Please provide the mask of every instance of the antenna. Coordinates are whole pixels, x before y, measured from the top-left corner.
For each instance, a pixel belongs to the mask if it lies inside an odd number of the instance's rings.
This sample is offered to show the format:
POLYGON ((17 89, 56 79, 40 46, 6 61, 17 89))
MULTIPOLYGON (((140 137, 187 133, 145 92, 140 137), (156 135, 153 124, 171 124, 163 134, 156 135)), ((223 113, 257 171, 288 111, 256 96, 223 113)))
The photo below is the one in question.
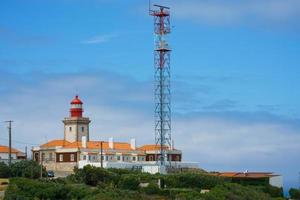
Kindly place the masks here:
POLYGON ((153 6, 165 9, 170 9, 170 7, 162 6, 163 5, 154 4, 153 6))

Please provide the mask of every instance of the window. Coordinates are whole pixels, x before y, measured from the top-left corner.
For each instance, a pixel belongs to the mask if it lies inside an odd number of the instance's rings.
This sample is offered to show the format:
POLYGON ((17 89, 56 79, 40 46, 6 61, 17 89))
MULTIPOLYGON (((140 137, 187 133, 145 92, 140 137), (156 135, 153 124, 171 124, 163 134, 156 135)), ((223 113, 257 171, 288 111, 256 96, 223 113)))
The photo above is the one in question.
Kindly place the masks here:
POLYGON ((120 161, 120 156, 117 156, 117 160, 120 161))
POLYGON ((45 159, 45 153, 42 153, 42 157, 41 160, 44 161, 45 159))
POLYGON ((74 154, 71 154, 70 157, 70 161, 74 161, 75 159, 75 158, 74 154))
POLYGON ((51 162, 53 158, 52 153, 49 153, 49 159, 51 162))
POLYGON ((84 132, 84 127, 81 127, 81 131, 84 132))
POLYGON ((142 157, 141 160, 144 161, 144 157, 142 157))
POLYGON ((136 157, 132 157, 132 160, 135 161, 136 161, 136 157))
POLYGON ((60 154, 59 157, 59 161, 62 162, 63 160, 63 154, 60 154))
POLYGON ((83 160, 86 160, 86 155, 84 155, 83 158, 83 160))
POLYGON ((35 153, 34 155, 35 161, 38 161, 39 159, 39 153, 35 153))
POLYGON ((108 160, 108 156, 106 156, 105 160, 106 158, 106 162, 108 160))
POLYGON ((153 156, 149 156, 149 161, 153 161, 153 156))
POLYGON ((69 127, 69 131, 71 132, 72 131, 72 127, 69 127))

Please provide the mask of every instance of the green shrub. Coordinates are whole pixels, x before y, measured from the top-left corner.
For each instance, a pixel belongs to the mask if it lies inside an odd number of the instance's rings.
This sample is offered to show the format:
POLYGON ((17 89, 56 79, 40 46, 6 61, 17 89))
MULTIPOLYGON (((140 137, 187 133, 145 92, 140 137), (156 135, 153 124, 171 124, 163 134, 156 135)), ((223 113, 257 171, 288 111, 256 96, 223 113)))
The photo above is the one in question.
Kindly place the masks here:
POLYGON ((70 192, 70 188, 65 186, 64 184, 60 184, 29 179, 23 178, 11 178, 10 181, 9 185, 5 193, 5 199, 36 199, 34 198, 41 199, 71 199, 70 192))
POLYGON ((139 181, 138 177, 134 175, 127 175, 129 174, 121 176, 121 178, 119 182, 119 187, 123 189, 133 190, 137 190, 139 187, 140 182, 139 181))
POLYGON ((95 186, 100 182, 104 182, 109 181, 110 174, 107 170, 100 168, 89 165, 87 165, 81 170, 83 171, 79 170, 78 169, 78 173, 82 174, 84 182, 88 185, 95 186))
POLYGON ((5 193, 5 199, 11 200, 12 199, 49 199, 53 200, 62 199, 66 200, 71 199, 73 200, 78 199, 83 199, 90 196, 94 195, 93 190, 85 185, 77 184, 64 184, 64 181, 56 181, 55 179, 47 180, 37 180, 22 178, 12 178, 7 189, 5 193))
POLYGON ((204 198, 200 192, 200 190, 196 189, 177 188, 170 188, 172 189, 167 189, 164 191, 168 191, 168 196, 172 198, 170 199, 187 200, 191 200, 195 199, 200 200, 204 200, 204 198))
POLYGON ((292 187, 289 191, 289 194, 292 199, 300 200, 300 190, 293 188, 292 187))
POLYGON ((239 184, 233 183, 224 183, 226 184, 219 185, 213 188, 207 193, 203 195, 204 198, 208 200, 223 200, 227 199, 234 200, 270 200, 271 198, 268 194, 264 193, 261 191, 250 186, 243 186, 239 184))
MULTIPOLYGON (((39 165, 36 161, 22 160, 24 161, 17 162, 12 164, 10 169, 11 173, 11 177, 22 177, 36 179, 40 177, 41 171, 41 165, 39 165)), ((43 166, 42 171, 43 177, 46 177, 47 175, 46 169, 43 166)))
POLYGON ((217 185, 224 183, 224 179, 220 177, 214 176, 208 174, 202 173, 184 173, 180 174, 174 174, 166 175, 164 179, 165 183, 168 188, 194 188, 209 189, 214 187, 217 185))
POLYGON ((265 186, 263 191, 266 193, 267 193, 272 197, 283 197, 283 188, 280 188, 269 185, 266 186, 266 188, 265 186))
POLYGON ((160 194, 161 190, 160 189, 156 183, 152 183, 151 181, 148 186, 142 189, 142 191, 149 195, 156 194, 160 194))
POLYGON ((134 191, 127 190, 113 189, 100 189, 96 191, 95 192, 92 196, 84 199, 86 200, 121 200, 119 199, 126 200, 139 200, 143 199, 144 200, 138 192, 134 191))
POLYGON ((8 165, 3 162, 0 162, 0 178, 6 178, 10 177, 10 170, 8 165))

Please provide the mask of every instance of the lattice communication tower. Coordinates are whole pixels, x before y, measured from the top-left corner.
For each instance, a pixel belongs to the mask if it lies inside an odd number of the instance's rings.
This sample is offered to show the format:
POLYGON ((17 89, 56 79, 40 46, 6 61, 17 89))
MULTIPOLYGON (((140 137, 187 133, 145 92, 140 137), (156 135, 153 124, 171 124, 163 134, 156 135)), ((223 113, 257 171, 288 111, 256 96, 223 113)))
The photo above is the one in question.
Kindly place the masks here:
POLYGON ((170 78, 170 57, 171 49, 169 45, 167 40, 167 36, 171 33, 170 18, 170 12, 168 7, 158 5, 154 5, 155 10, 150 10, 150 15, 154 17, 154 28, 155 42, 154 57, 155 79, 155 140, 156 144, 160 149, 160 156, 156 159, 160 165, 165 166, 168 164, 168 157, 167 152, 171 147, 171 101, 170 78))

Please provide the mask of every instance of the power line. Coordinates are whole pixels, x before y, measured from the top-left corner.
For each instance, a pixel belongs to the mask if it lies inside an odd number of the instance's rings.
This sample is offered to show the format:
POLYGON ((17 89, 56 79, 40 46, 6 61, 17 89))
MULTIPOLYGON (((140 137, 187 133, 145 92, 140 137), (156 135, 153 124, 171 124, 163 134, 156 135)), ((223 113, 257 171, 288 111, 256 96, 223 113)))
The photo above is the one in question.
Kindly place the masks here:
MULTIPOLYGON (((17 140, 13 140, 14 143, 22 144, 35 145, 41 145, 39 144, 32 143, 19 141, 17 140)), ((4 141, 8 141, 10 139, 8 138, 4 138, 0 137, 0 140, 4 141)))

